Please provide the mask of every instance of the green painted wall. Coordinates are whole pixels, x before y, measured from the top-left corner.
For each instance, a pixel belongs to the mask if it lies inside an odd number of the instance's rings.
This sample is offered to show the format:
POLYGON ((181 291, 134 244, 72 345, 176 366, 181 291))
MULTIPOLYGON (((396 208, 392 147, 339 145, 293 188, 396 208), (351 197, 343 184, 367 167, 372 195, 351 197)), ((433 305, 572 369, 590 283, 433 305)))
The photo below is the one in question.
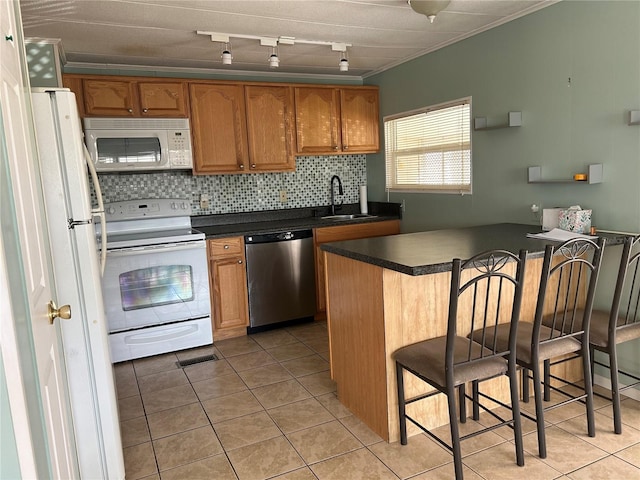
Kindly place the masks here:
MULTIPOLYGON (((473 194, 468 196, 433 194, 389 194, 392 201, 406 201, 403 230, 413 231, 452 226, 505 222, 535 223, 536 219, 530 211, 530 204, 537 203, 547 207, 578 204, 594 210, 593 224, 601 228, 640 232, 640 127, 627 125, 627 111, 640 109, 640 1, 564 1, 534 13, 366 79, 365 83, 381 86, 381 116, 397 113, 466 96, 472 96, 472 116, 485 116, 494 122, 506 121, 508 110, 523 111, 523 127, 473 132, 473 194), (584 172, 590 163, 603 163, 604 183, 597 185, 573 184, 527 185, 527 166, 539 165, 543 167, 543 178, 570 178, 573 173, 584 172)), ((384 200, 384 153, 368 156, 367 171, 370 198, 384 200)))
MULTIPOLYGON (((597 228, 640 232, 640 126, 627 126, 628 110, 640 110, 640 1, 571 1, 567 0, 366 79, 365 84, 380 85, 380 109, 383 116, 472 95, 472 116, 487 116, 492 123, 505 122, 509 111, 523 111, 523 127, 473 132, 473 194, 465 196, 436 194, 389 194, 390 201, 405 201, 403 228, 405 232, 501 222, 535 223, 539 220, 529 211, 532 203, 546 207, 576 205, 593 209, 593 223, 597 228), (542 165, 543 178, 570 179, 573 173, 585 172, 590 163, 603 163, 605 181, 599 185, 575 184, 527 184, 527 166, 542 165)), ((610 304, 620 253, 620 247, 611 247, 605 253, 596 302, 597 306, 606 308, 610 304)), ((367 156, 368 195, 375 200, 385 200, 384 149, 379 154, 367 156)), ((640 341, 622 345, 619 352, 620 365, 636 374, 640 372, 640 341)), ((597 374, 608 376, 606 371, 598 369, 597 374)))

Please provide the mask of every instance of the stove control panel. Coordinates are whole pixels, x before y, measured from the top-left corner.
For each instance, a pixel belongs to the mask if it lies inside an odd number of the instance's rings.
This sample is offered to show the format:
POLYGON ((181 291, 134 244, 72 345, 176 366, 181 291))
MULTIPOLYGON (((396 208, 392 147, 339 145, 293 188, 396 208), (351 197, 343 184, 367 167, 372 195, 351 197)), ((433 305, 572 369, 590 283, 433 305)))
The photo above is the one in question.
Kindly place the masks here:
POLYGON ((148 218, 179 217, 190 216, 192 212, 191 202, 187 199, 181 198, 173 198, 169 199, 145 199, 116 202, 105 204, 106 222, 114 221, 129 220, 148 218))

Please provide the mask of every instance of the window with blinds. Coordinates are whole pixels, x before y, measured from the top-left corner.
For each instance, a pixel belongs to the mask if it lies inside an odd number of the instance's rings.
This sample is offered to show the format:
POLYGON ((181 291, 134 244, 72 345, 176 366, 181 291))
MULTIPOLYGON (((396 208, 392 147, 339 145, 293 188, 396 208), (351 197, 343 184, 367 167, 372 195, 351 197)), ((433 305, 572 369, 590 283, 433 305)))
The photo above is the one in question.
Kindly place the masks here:
POLYGON ((472 190, 471 175, 471 123, 470 119, 471 97, 462 99, 409 112, 385 117, 386 189, 392 191, 470 194, 472 190))

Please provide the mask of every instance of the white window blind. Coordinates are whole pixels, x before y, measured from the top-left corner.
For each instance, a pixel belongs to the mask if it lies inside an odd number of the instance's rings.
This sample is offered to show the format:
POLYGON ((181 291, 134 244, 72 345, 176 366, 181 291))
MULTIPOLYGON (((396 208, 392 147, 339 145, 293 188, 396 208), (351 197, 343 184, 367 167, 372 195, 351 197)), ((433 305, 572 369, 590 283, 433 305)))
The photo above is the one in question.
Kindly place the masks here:
POLYGON ((396 115, 385 117, 386 188, 390 191, 403 191, 451 193, 465 194, 471 192, 471 127, 470 118, 471 98, 467 98, 396 115))

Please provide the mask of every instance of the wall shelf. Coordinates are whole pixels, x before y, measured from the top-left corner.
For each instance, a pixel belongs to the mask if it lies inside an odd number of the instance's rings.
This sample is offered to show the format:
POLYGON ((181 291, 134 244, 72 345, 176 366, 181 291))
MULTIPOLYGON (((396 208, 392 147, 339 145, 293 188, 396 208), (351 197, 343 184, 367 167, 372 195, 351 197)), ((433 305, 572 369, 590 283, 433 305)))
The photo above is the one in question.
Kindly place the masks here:
POLYGON ((507 128, 516 127, 520 127, 522 124, 522 112, 518 111, 513 111, 508 113, 507 123, 503 124, 491 125, 488 122, 487 117, 474 117, 474 130, 478 131, 483 130, 489 130, 507 128))
POLYGON ((631 110, 629 113, 629 120, 628 125, 640 125, 640 111, 638 110, 631 110))
POLYGON ((585 180, 563 179, 542 179, 542 166, 534 166, 528 167, 528 183, 553 184, 572 184, 576 183, 593 184, 602 183, 603 175, 603 164, 591 164, 588 168, 588 172, 585 180))

